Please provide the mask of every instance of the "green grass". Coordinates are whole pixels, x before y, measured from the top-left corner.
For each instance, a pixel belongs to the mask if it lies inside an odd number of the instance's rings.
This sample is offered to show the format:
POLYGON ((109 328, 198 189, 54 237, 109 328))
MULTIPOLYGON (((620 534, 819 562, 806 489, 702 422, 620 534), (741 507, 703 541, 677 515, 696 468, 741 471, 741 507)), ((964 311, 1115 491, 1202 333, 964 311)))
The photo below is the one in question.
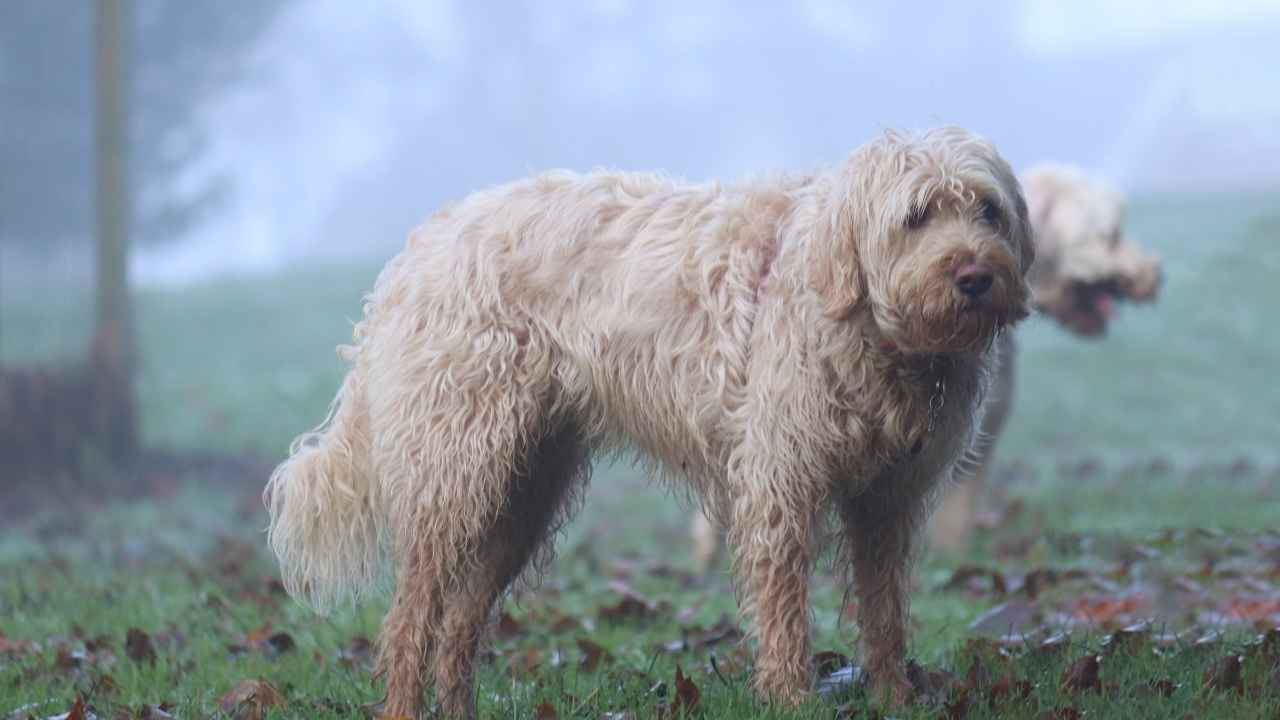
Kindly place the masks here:
MULTIPOLYGON (((1073 707, 1091 717, 1275 717, 1280 690, 1273 659, 1244 645, 1259 630, 1280 620, 1266 603, 1275 600, 1280 539, 1272 533, 1280 485, 1275 418, 1280 418, 1280 388, 1269 378, 1280 349, 1270 310, 1280 306, 1280 225, 1276 197, 1152 199, 1133 207, 1132 230, 1166 256, 1166 293, 1157 307, 1127 309, 1103 343, 1083 343, 1038 320, 1023 331, 1017 406, 1001 451, 995 522, 965 558, 929 558, 916 573, 912 656, 927 667, 955 672, 951 702, 966 691, 972 701, 963 717, 1036 717, 1073 707), (1064 693, 1059 686, 1064 667, 1098 649, 1106 631, 1149 614, 1163 622, 1133 652, 1110 655, 1102 662, 1102 692, 1064 693), (1064 579, 1038 595, 1028 637, 1003 649, 968 628, 977 616, 1002 603, 1028 598, 1025 577, 1049 571, 1064 579), (1206 691, 1204 674, 1211 662, 1247 650, 1243 696, 1206 691), (1006 676, 1032 684, 1026 700, 990 702, 991 686, 1006 676), (999 572, 1003 593, 986 573, 944 591, 959 565, 999 572), (1070 629, 1070 642, 1057 651, 1038 649, 1047 633, 1070 629), (967 691, 963 679, 977 655, 987 669, 967 691), (1225 637, 1195 648, 1191 641, 1216 629, 1225 637), (1148 683, 1169 679, 1168 697, 1148 683), (1188 632, 1175 642, 1159 635, 1188 632)), ((287 702, 268 717, 356 717, 381 694, 362 656, 344 659, 354 639, 375 637, 383 604, 317 618, 279 592, 260 532, 266 521, 255 496, 262 480, 188 471, 150 483, 164 492, 135 503, 95 497, 3 517, 0 537, 0 719, 24 705, 35 718, 61 714, 80 693, 104 716, 145 704, 171 703, 177 717, 213 717, 223 696, 242 680, 260 678, 279 690, 287 702), (286 653, 228 650, 269 625, 295 643, 286 653), (156 646, 156 664, 130 659, 124 640, 131 627, 146 632, 156 646)), ((686 514, 671 497, 625 466, 600 467, 582 516, 562 534, 558 559, 540 585, 506 603, 521 631, 497 641, 483 667, 477 696, 484 716, 524 718, 548 702, 562 719, 630 710, 651 718, 672 695, 677 663, 702 691, 701 718, 869 716, 865 698, 850 690, 790 714, 762 708, 745 689, 747 665, 732 643, 675 652, 662 648, 686 636, 696 640, 735 606, 726 572, 697 581, 687 575, 686 514), (649 622, 604 623, 598 611, 617 603, 625 586, 658 608, 649 622), (603 645, 614 659, 590 673, 579 668, 579 638, 603 645), (537 670, 512 672, 532 656, 537 670)), ((319 421, 342 376, 332 347, 345 341, 378 266, 300 268, 275 277, 227 280, 181 289, 144 288, 137 297, 143 435, 150 446, 178 450, 213 450, 279 458, 293 435, 319 421)), ((87 340, 89 292, 14 292, 11 284, 0 307, 0 360, 15 364, 74 357, 87 340)), ((855 656, 856 627, 841 621, 843 590, 827 573, 815 579, 815 648, 855 656)), ((935 717, 944 711, 938 698, 898 717, 935 717)))
MULTIPOLYGON (((382 602, 320 618, 293 602, 279 589, 259 531, 265 521, 252 488, 233 490, 212 477, 189 477, 168 497, 37 512, 20 520, 0 545, 0 630, 10 642, 33 640, 40 648, 0 655, 0 713, 42 702, 37 718, 65 711, 78 692, 102 714, 167 702, 178 717, 210 717, 225 694, 245 679, 261 679, 280 691, 286 703, 269 717, 314 718, 356 717, 381 695, 363 655, 343 662, 355 639, 376 637, 382 602), (267 627, 290 638, 294 647, 277 656, 260 648, 228 649, 267 627), (155 664, 130 658, 124 640, 132 627, 148 633, 157 651, 155 664)), ((932 558, 918 572, 912 656, 932 670, 949 670, 958 689, 977 656, 988 678, 975 687, 967 717, 1036 717, 1055 708, 1074 707, 1093 717, 1270 717, 1280 706, 1280 687, 1269 676, 1276 663, 1253 651, 1245 667, 1244 696, 1206 692, 1204 676, 1211 663, 1247 650, 1253 631, 1248 623, 1217 624, 1197 617, 1217 601, 1162 608, 1157 599, 1183 581, 1194 580, 1220 598, 1248 597, 1245 581, 1271 588, 1274 570, 1266 550, 1280 546, 1263 513, 1239 518, 1241 528, 1215 532, 1082 531, 1075 520, 1058 527, 1056 517, 1084 517, 1114 503, 1132 483, 1116 482, 1109 491, 1050 495, 1034 488, 1018 495, 1024 510, 1006 516, 965 561, 999 570, 1006 586, 1003 594, 980 583, 942 590, 955 573, 953 564, 932 558), (1040 592, 1027 638, 1002 645, 969 632, 967 623, 992 606, 1027 596, 1018 586, 1024 573, 1045 568, 1081 574, 1040 592), (1102 649, 1106 630, 1158 609, 1165 609, 1168 626, 1156 627, 1137 651, 1109 656, 1102 662, 1102 693, 1059 691, 1065 667, 1102 649), (1137 587, 1156 604, 1118 613, 1100 625, 1082 623, 1073 609, 1082 597, 1127 598, 1137 587), (988 704, 992 687, 1005 677, 1029 683, 1028 699, 988 704), (1049 633, 1070 630, 1066 645, 1052 652, 1039 647, 1049 633), (1224 638, 1196 650, 1192 642, 1218 627, 1224 638), (1150 681, 1172 682, 1168 698, 1149 688, 1150 681), (1204 571, 1205 558, 1216 558, 1216 570, 1204 571), (1186 631, 1176 642, 1158 635, 1186 631), (1131 564, 1123 575, 1116 569, 1126 557, 1131 564)), ((791 714, 762 707, 748 693, 746 656, 730 641, 704 650, 665 647, 686 637, 695 645, 734 603, 723 572, 698 582, 685 569, 683 512, 662 492, 634 490, 637 479, 620 470, 603 481, 582 518, 565 532, 557 562, 541 582, 506 602, 516 632, 497 640, 481 672, 478 697, 484 717, 531 717, 542 702, 556 706, 560 717, 603 717, 606 712, 635 711, 637 717, 654 717, 663 701, 656 684, 671 692, 677 663, 701 690, 701 717, 834 717, 838 707, 859 718, 868 699, 850 688, 791 714), (607 621, 599 612, 620 602, 622 589, 653 605, 653 618, 607 621), (597 643, 613 657, 590 673, 580 669, 579 639, 597 643), (531 656, 539 667, 522 668, 531 656)), ((815 648, 854 656, 855 627, 839 621, 842 587, 824 572, 815 579, 815 648)), ((1275 501, 1275 483, 1258 478, 1235 483, 1221 501, 1275 501)), ((932 705, 924 703, 899 717, 936 717, 945 689, 932 705)), ((1089 484, 1108 487, 1116 479, 1103 477, 1089 484)), ((1144 488, 1124 496, 1135 503, 1144 488)))

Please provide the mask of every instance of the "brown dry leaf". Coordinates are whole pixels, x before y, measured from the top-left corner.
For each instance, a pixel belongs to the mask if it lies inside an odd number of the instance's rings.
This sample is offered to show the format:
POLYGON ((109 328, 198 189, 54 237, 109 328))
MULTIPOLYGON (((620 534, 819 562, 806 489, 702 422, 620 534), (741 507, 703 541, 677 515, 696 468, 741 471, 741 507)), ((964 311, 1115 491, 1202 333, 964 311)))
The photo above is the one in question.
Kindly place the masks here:
POLYGON ((579 620, 569 616, 561 616, 549 626, 548 631, 553 634, 562 634, 575 631, 581 628, 582 624, 579 620))
POLYGON ((496 638, 500 640, 507 640, 524 633, 524 626, 505 610, 500 615, 494 631, 496 638))
POLYGON ((1073 616, 1091 623, 1102 625, 1114 623, 1120 618, 1132 616, 1150 610, 1150 600, 1144 595, 1136 593, 1118 597, 1080 597, 1072 604, 1070 611, 1073 616))
POLYGON ((1274 597, 1236 597, 1230 599, 1223 608, 1223 612, 1229 620, 1241 622, 1272 622, 1280 619, 1280 598, 1274 597))
POLYGON ((675 693, 670 709, 672 717, 678 717, 682 710, 686 717, 691 716, 697 708, 700 700, 700 690, 694 682, 683 674, 681 666, 677 664, 674 681, 675 693))
POLYGON ((77 649, 73 650, 65 646, 61 646, 57 650, 54 663, 56 668, 65 672, 69 672, 77 670, 86 664, 87 658, 85 651, 77 649))
POLYGON ((1088 691, 1097 692, 1101 691, 1100 672, 1100 655, 1088 655, 1075 662, 1064 671, 1060 683, 1060 690, 1074 694, 1088 691))
POLYGON ((1000 705, 1006 702, 1021 702, 1030 697, 1034 687, 1030 681, 1023 679, 1018 679, 1012 675, 1005 675, 990 686, 987 692, 988 705, 994 711, 1000 705))
POLYGON ((1280 665, 1280 628, 1272 628, 1257 636, 1245 645, 1244 654, 1248 657, 1261 657, 1274 665, 1280 665))
POLYGON ((1205 670, 1203 691, 1220 693, 1233 692, 1243 694, 1244 690, 1242 669, 1244 658, 1240 655, 1232 655, 1220 659, 1214 662, 1205 670))
POLYGON ((350 668, 357 666, 367 667, 372 664, 373 650, 373 643, 365 636, 354 636, 344 648, 339 649, 337 656, 337 662, 341 667, 350 668))
POLYGON ((219 701, 219 706, 222 711, 236 720, 262 720, 268 709, 283 705, 284 699, 274 687, 262 680, 244 680, 222 697, 219 701))
POLYGON ((821 651, 814 654, 811 661, 814 668, 819 677, 828 675, 850 664, 849 658, 843 654, 833 651, 821 651))
POLYGON ((544 701, 535 708, 534 715, 534 720, 558 720, 558 714, 553 705, 549 701, 544 701))
POLYGON ((642 621, 652 619, 656 613, 656 608, 638 595, 629 592, 624 594, 616 605, 601 607, 598 611, 598 616, 602 621, 619 622, 634 620, 642 621))
POLYGON ((972 654, 973 661, 967 672, 962 686, 967 690, 972 692, 976 692, 980 691, 990 684, 992 676, 990 671, 985 665, 977 654, 972 654))
POLYGON ((276 657, 292 650, 296 647, 296 643, 288 633, 281 631, 270 635, 260 646, 267 655, 271 657, 276 657))
POLYGON ((146 662, 153 665, 156 660, 156 653, 150 636, 139 628, 131 628, 127 631, 125 647, 127 656, 136 663, 146 662))
POLYGON ((265 641, 272 633, 272 626, 270 622, 267 622, 258 628, 248 633, 245 637, 244 644, 251 647, 259 645, 265 641))
POLYGON ((1166 698, 1172 696, 1181 685, 1170 679, 1166 678, 1164 679, 1150 681, 1149 686, 1152 691, 1161 696, 1166 698))
POLYGON ((580 638, 576 640, 577 646, 583 655, 580 661, 580 667, 587 672, 592 672, 599 666, 602 661, 607 664, 612 662, 612 656, 601 646, 589 640, 580 638))
POLYGON ((0 655, 19 656, 29 654, 39 650, 38 646, 30 640, 11 640, 6 637, 3 632, 0 632, 0 655))
POLYGON ((961 591, 971 596, 1004 595, 1008 590, 1007 582, 1002 574, 998 571, 975 565, 961 565, 955 569, 949 579, 936 589, 940 591, 961 591))
POLYGON ((1044 590, 1060 583, 1060 576, 1058 572, 1050 568, 1038 568, 1027 573, 1022 580, 1022 590, 1028 599, 1035 600, 1044 590))
POLYGON ((541 653, 537 648, 529 647, 522 653, 517 654, 508 658, 508 665, 509 669, 513 675, 529 675, 535 672, 540 666, 542 662, 542 657, 541 653))
POLYGON ((971 703, 971 695, 969 691, 963 687, 957 689, 949 699, 945 701, 942 707, 942 712, 940 717, 946 720, 961 720, 966 717, 969 711, 971 703))
POLYGON ((96 716, 86 708, 83 698, 78 693, 72 707, 66 715, 64 716, 65 720, 96 720, 96 716))
POLYGON ((91 697, 98 697, 104 695, 110 695, 118 692, 119 687, 113 676, 109 674, 104 674, 94 680, 92 687, 89 693, 91 697))

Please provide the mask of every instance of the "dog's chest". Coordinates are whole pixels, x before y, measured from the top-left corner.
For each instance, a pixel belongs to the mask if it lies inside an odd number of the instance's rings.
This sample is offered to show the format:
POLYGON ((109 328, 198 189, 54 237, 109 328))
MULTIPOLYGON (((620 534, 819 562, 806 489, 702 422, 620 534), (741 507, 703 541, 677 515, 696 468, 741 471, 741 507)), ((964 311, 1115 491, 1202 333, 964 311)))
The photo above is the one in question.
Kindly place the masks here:
POLYGON ((914 476, 932 478, 946 472, 966 451, 973 439, 978 405, 983 394, 985 375, 982 364, 964 359, 940 358, 935 360, 910 363, 886 362, 874 374, 874 387, 864 387, 851 407, 856 417, 850 418, 849 452, 845 462, 863 465, 856 475, 868 481, 884 477, 914 476))

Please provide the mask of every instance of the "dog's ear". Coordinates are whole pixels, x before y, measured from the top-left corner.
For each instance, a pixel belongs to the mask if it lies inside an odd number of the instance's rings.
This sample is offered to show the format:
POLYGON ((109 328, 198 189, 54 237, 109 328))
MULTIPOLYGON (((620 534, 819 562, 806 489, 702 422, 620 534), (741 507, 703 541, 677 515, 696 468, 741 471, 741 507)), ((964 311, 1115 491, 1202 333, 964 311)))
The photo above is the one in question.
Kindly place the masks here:
POLYGON ((824 315, 834 319, 846 319, 865 299, 867 290, 857 247, 856 229, 852 210, 846 201, 837 203, 815 224, 815 236, 811 241, 811 253, 808 259, 811 284, 821 299, 824 315))

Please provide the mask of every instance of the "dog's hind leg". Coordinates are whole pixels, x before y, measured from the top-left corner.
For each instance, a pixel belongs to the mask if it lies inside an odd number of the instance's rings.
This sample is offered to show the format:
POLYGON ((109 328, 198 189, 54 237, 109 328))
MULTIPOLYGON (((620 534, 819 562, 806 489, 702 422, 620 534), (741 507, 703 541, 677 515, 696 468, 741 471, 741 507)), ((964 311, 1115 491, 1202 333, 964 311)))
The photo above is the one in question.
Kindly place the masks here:
POLYGON ((576 431, 567 427, 543 437, 533 452, 527 472, 517 473, 505 506, 477 547, 477 566, 466 581, 452 587, 445 598, 444 617, 433 662, 436 695, 443 717, 469 717, 474 711, 474 660, 495 604, 550 538, 558 519, 563 517, 570 497, 585 481, 590 468, 584 446, 576 431))
MULTIPOLYGON (((385 419, 375 407, 373 423, 385 422, 376 433, 375 453, 385 474, 383 500, 390 515, 397 568, 396 590, 380 636, 379 670, 387 680, 386 715, 416 717, 421 706, 425 675, 435 659, 457 651, 458 642, 450 641, 446 626, 456 620, 447 612, 459 589, 476 580, 478 570, 493 563, 485 556, 501 518, 513 509, 510 503, 517 478, 527 471, 532 449, 549 430, 547 381, 526 371, 518 341, 496 334, 474 334, 467 339, 475 350, 430 356, 431 366, 411 368, 399 397, 409 393, 410 400, 388 406, 385 419)), ((383 396, 396 397, 399 383, 385 390, 383 396)))

